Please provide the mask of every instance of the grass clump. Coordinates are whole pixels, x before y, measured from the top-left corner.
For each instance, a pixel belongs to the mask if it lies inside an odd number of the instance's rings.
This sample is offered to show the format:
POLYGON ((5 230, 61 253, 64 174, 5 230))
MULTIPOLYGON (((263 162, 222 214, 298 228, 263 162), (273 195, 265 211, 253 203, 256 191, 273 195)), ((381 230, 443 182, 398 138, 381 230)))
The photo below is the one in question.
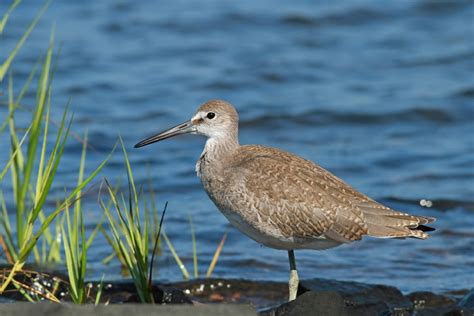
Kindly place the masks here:
POLYGON ((99 197, 99 201, 107 217, 113 240, 114 249, 118 253, 118 257, 122 259, 134 282, 140 301, 146 303, 154 303, 154 297, 151 289, 152 279, 153 260, 160 233, 161 227, 166 209, 165 207, 155 239, 153 247, 150 241, 148 219, 140 212, 139 195, 136 188, 131 167, 125 147, 122 142, 123 153, 128 177, 128 195, 127 199, 123 194, 118 194, 106 180, 106 188, 112 205, 108 205, 99 197))
MULTIPOLYGON (((156 241, 155 247, 152 253, 154 255, 158 255, 162 254, 161 247, 161 239, 157 239, 157 236, 163 237, 164 241, 182 274, 183 279, 187 280, 192 277, 197 278, 201 277, 199 270, 198 263, 197 240, 195 232, 194 225, 191 215, 189 215, 189 223, 191 235, 193 270, 193 274, 190 273, 172 242, 166 233, 165 228, 161 229, 161 222, 158 218, 159 211, 156 205, 154 191, 151 189, 147 200, 142 194, 137 200, 141 200, 143 207, 143 221, 137 222, 136 225, 140 225, 141 230, 148 235, 149 242, 156 241), (145 227, 142 230, 141 226, 145 227)), ((120 262, 122 266, 122 274, 126 276, 130 275, 126 258, 124 258, 118 242, 103 225, 100 229, 104 237, 114 251, 101 262, 108 264, 112 259, 117 258, 120 262)), ((211 277, 219 258, 226 240, 228 234, 224 234, 217 247, 204 275, 206 278, 211 277)), ((107 183, 107 187, 110 194, 117 196, 118 189, 111 186, 107 183)), ((103 201, 101 207, 108 209, 112 208, 114 199, 110 199, 106 205, 103 201)), ((144 239, 147 236, 143 235, 144 239)))

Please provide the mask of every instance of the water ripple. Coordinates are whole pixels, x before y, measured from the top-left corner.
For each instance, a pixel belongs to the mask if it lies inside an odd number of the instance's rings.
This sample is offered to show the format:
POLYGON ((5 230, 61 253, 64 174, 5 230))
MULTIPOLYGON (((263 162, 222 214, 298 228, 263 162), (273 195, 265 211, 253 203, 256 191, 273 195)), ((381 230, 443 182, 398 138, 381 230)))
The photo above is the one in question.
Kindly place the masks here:
MULTIPOLYGON (((391 113, 370 113, 348 112, 340 113, 332 111, 322 110, 313 110, 297 114, 277 114, 271 115, 265 114, 249 119, 245 119, 241 120, 241 126, 246 127, 261 126, 265 124, 282 123, 293 123, 305 125, 311 125, 315 124, 319 126, 343 124, 350 125, 372 125, 387 124, 401 122, 405 123, 410 122, 425 122, 441 124, 448 124, 461 121, 463 118, 454 117, 455 113, 435 108, 418 108, 414 107, 409 110, 391 113)), ((465 121, 470 118, 464 117, 465 121)))

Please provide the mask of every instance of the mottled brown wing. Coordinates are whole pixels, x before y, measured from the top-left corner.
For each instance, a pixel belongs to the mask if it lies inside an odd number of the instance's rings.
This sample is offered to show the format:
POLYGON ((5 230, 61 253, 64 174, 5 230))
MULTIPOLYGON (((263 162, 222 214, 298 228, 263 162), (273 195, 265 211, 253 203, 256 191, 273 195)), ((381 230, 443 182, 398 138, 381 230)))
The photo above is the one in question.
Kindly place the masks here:
POLYGON ((306 238, 319 236, 324 234, 336 240, 343 242, 360 239, 367 231, 360 211, 351 204, 325 176, 314 164, 299 157, 275 149, 258 146, 244 146, 244 150, 237 159, 238 163, 231 168, 229 174, 237 175, 244 186, 246 198, 251 199, 251 204, 258 212, 259 220, 273 226, 286 236, 306 238))
POLYGON ((430 236, 416 227, 435 221, 430 217, 416 216, 393 210, 371 199, 353 188, 330 172, 308 160, 277 149, 258 146, 249 146, 250 152, 259 152, 259 158, 253 158, 261 168, 265 168, 264 159, 272 159, 281 171, 285 169, 293 178, 297 178, 312 188, 312 194, 308 201, 317 203, 318 207, 324 210, 326 214, 331 213, 334 218, 333 224, 325 234, 334 239, 344 242, 361 239, 366 234, 376 237, 405 237, 426 238, 430 236))

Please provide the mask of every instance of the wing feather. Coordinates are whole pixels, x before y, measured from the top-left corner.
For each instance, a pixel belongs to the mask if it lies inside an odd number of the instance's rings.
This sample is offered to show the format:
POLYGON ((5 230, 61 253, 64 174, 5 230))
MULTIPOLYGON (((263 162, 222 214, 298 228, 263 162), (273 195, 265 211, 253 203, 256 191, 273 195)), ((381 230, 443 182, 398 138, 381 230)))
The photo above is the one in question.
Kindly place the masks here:
POLYGON ((259 215, 259 220, 267 223, 275 229, 280 230, 283 235, 290 237, 318 237, 324 234, 329 237, 340 242, 347 242, 360 239, 365 235, 370 235, 376 237, 405 237, 428 238, 427 234, 415 228, 422 225, 432 222, 433 218, 412 215, 396 211, 382 205, 359 192, 331 173, 310 161, 277 149, 260 146, 243 146, 241 152, 242 157, 238 157, 236 164, 231 167, 228 173, 230 177, 239 176, 245 191, 245 195, 252 199, 259 215))

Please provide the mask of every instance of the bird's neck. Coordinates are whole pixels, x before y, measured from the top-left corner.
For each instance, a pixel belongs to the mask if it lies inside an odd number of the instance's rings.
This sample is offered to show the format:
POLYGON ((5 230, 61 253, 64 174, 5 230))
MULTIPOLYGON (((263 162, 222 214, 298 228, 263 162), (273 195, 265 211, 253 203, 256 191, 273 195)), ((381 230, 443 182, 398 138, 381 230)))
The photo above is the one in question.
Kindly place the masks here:
POLYGON ((202 158, 205 154, 207 160, 214 161, 221 161, 227 157, 231 156, 234 152, 240 146, 237 137, 212 137, 207 139, 203 152, 201 156, 202 158))

